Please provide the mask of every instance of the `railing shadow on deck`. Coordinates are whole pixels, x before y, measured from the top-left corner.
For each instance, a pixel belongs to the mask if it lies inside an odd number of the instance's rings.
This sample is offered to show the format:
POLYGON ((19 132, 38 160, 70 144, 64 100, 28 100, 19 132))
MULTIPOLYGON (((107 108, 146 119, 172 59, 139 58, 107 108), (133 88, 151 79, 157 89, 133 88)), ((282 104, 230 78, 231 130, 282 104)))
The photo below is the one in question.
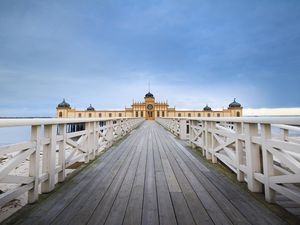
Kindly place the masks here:
POLYGON ((0 146, 0 158, 4 158, 7 160, 1 160, 0 171, 0 185, 5 185, 6 191, 0 194, 0 207, 21 195, 28 192, 28 202, 32 203, 38 200, 39 194, 51 192, 55 188, 55 184, 65 180, 67 168, 69 168, 76 163, 80 162, 87 163, 91 160, 95 159, 103 150, 107 149, 115 142, 127 134, 143 122, 143 118, 83 118, 79 119, 0 119, 0 128, 23 126, 31 127, 31 137, 29 141, 25 142, 0 146), (21 174, 16 171, 19 166, 25 163, 26 171, 21 174))
POLYGON ((247 117, 235 118, 231 117, 215 118, 211 117, 199 118, 181 118, 157 118, 157 122, 183 140, 187 140, 192 148, 199 147, 202 151, 203 156, 215 163, 219 161, 223 163, 236 174, 237 180, 241 182, 247 182, 248 189, 253 192, 263 192, 265 196, 265 200, 271 203, 275 202, 275 198, 276 194, 280 194, 300 204, 300 117, 268 117, 270 118, 247 117))

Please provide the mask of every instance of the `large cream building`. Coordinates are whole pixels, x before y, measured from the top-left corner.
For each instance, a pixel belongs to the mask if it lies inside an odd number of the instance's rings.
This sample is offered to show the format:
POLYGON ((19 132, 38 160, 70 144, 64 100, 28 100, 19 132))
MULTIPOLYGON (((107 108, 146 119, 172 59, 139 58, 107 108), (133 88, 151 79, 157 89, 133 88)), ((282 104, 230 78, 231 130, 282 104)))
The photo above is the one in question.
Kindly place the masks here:
POLYGON ((143 102, 133 102, 132 106, 123 110, 98 110, 94 109, 91 104, 86 110, 80 110, 73 108, 64 100, 59 104, 58 104, 56 113, 57 117, 71 118, 90 117, 143 117, 147 120, 153 120, 157 117, 234 117, 234 116, 238 117, 242 116, 242 106, 235 100, 231 103, 227 109, 219 110, 212 110, 207 104, 203 109, 195 110, 180 110, 170 107, 167 102, 156 102, 153 94, 149 92, 145 95, 143 102))

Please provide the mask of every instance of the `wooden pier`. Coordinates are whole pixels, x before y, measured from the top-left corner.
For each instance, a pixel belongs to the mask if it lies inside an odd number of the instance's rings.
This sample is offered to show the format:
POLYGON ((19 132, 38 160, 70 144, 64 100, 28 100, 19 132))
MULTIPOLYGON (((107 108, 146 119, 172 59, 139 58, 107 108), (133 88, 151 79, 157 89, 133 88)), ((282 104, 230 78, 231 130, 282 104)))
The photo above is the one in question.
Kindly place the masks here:
POLYGON ((178 140, 155 121, 145 121, 137 130, 133 130, 127 138, 111 148, 86 168, 54 190, 47 198, 42 198, 36 203, 26 207, 4 222, 4 224, 64 224, 74 224, 139 225, 156 225, 231 224, 287 224, 294 221, 275 213, 251 195, 249 191, 244 190, 215 169, 203 163, 204 159, 198 158, 187 148, 182 145, 178 140))

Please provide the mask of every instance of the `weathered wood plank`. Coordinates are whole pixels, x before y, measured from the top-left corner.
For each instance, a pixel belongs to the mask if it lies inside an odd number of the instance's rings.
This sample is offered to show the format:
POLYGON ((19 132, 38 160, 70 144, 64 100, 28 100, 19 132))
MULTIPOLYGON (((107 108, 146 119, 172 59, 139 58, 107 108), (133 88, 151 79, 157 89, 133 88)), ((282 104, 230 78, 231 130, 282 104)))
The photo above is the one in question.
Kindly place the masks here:
MULTIPOLYGON (((191 161, 190 157, 186 156, 181 150, 175 143, 175 140, 168 140, 169 145, 170 143, 169 152, 174 156, 181 167, 187 175, 191 171, 193 175, 188 175, 188 179, 192 179, 194 181, 190 183, 195 185, 194 189, 196 190, 198 186, 203 186, 207 195, 212 197, 218 206, 222 210, 221 214, 218 210, 210 210, 215 214, 211 215, 215 223, 223 222, 225 214, 230 220, 234 224, 250 224, 246 219, 231 203, 201 172, 202 171, 209 171, 207 170, 200 169, 191 161), (223 218, 219 218, 219 217, 223 215, 223 218), (197 184, 200 182, 202 184, 197 184), (198 177, 198 182, 197 180, 198 177)), ((224 220, 228 222, 228 218, 224 220)))
MULTIPOLYGON (((198 198, 190 183, 176 161, 169 152, 167 139, 159 133, 157 137, 158 137, 158 143, 160 151, 164 153, 167 157, 175 174, 184 196, 185 200, 193 218, 196 224, 213 224, 213 223, 205 208, 203 206, 201 202, 198 198), (164 140, 163 144, 161 141, 164 140)), ((190 171, 186 171, 184 172, 191 173, 190 171)))
POLYGON ((114 201, 113 205, 107 218, 105 224, 122 224, 126 210, 126 209, 132 188, 133 187, 134 179, 136 175, 138 166, 140 161, 141 153, 142 152, 145 138, 145 136, 144 135, 140 141, 139 141, 137 149, 136 149, 134 158, 127 172, 123 182, 116 198, 114 201))
POLYGON ((167 183, 165 175, 163 169, 156 138, 153 144, 154 155, 155 169, 155 176, 156 180, 157 196, 158 202, 159 218, 160 224, 169 225, 175 225, 178 223, 177 222, 172 202, 167 183))
POLYGON ((149 131, 149 127, 147 135, 149 135, 147 149, 147 153, 146 172, 145 183, 144 196, 143 207, 142 220, 142 224, 145 225, 154 225, 159 224, 158 211, 157 200, 156 185, 155 181, 154 164, 153 155, 152 136, 150 132, 149 131))
POLYGON ((122 162, 120 162, 121 166, 112 179, 102 182, 98 188, 98 192, 94 194, 98 203, 95 208, 88 204, 87 212, 88 212, 87 216, 90 216, 89 220, 81 224, 104 224, 107 217, 109 213, 122 184, 126 174, 130 166, 135 166, 136 161, 137 161, 139 156, 135 152, 137 147, 137 143, 135 143, 131 148, 130 156, 122 162), (90 214, 92 208, 93 212, 90 214))
POLYGON ((123 223, 123 225, 141 224, 142 215, 143 199, 144 191, 144 187, 146 168, 147 152, 147 148, 146 142, 147 144, 147 139, 145 139, 142 146, 142 151, 141 156, 137 170, 137 171, 132 189, 127 207, 123 223))
POLYGON ((62 219, 57 218, 57 224, 65 224, 67 221, 71 224, 85 224, 89 221, 91 216, 108 189, 111 185, 112 182, 118 174, 119 170, 129 165, 128 162, 131 162, 134 152, 132 149, 133 141, 132 145, 128 146, 125 150, 125 154, 120 157, 114 164, 110 170, 104 171, 95 178, 90 185, 83 189, 82 192, 74 202, 65 210, 61 213, 62 219))

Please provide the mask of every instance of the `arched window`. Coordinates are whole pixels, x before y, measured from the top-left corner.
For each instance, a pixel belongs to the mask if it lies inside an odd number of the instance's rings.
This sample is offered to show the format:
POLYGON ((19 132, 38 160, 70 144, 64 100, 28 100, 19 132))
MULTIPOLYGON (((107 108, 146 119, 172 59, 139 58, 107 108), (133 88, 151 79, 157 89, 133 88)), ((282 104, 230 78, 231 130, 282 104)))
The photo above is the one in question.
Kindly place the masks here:
POLYGON ((119 113, 119 117, 122 117, 122 113, 119 113))
POLYGON ((188 117, 191 117, 191 113, 188 113, 188 117))
POLYGON ((178 113, 178 117, 181 117, 181 113, 178 113))
POLYGON ((62 112, 59 112, 59 117, 62 117, 62 112))
POLYGON ((112 117, 112 113, 109 113, 109 117, 112 117))
POLYGON ((237 112, 237 117, 240 117, 240 112, 237 112))
POLYGON ((100 117, 102 117, 102 114, 100 113, 97 115, 100 117))
POLYGON ((92 117, 92 115, 93 114, 89 113, 89 117, 92 117))
POLYGON ((208 115, 209 118, 211 116, 209 112, 208 115))
POLYGON ((80 112, 78 115, 79 119, 82 115, 80 112))
POLYGON ((217 117, 220 117, 220 113, 219 114, 218 112, 217 117))
POLYGON ((198 113, 198 117, 201 117, 201 113, 198 113))

